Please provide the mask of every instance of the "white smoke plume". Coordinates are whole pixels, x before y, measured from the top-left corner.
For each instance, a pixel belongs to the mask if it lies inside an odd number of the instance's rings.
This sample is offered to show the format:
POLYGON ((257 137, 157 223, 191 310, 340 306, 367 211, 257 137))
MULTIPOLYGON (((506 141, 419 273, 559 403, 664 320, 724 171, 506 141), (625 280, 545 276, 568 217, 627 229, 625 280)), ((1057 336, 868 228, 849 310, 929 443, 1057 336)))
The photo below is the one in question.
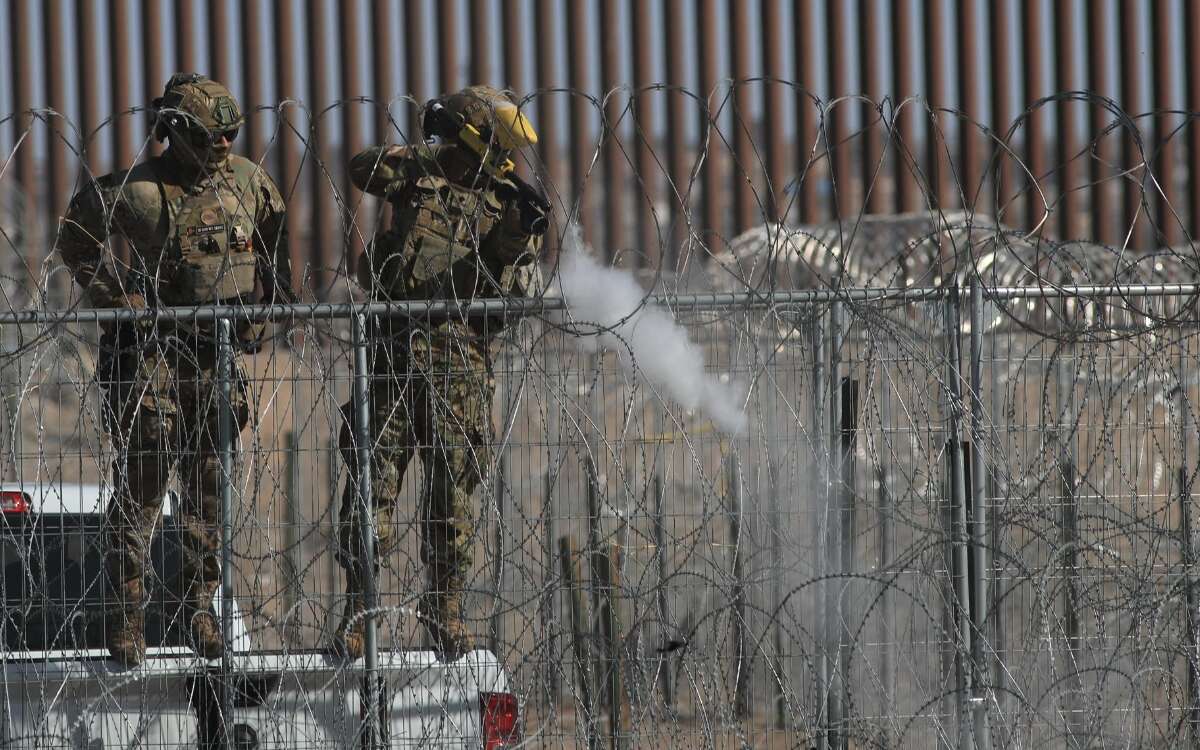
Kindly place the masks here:
POLYGON ((617 352, 623 367, 648 381, 688 410, 699 409, 722 429, 738 435, 747 428, 747 418, 743 408, 744 401, 735 385, 722 382, 705 371, 703 352, 689 340, 686 331, 675 322, 669 311, 647 302, 645 292, 631 273, 601 265, 586 252, 573 225, 565 236, 558 274, 561 292, 572 320, 588 330, 595 326, 603 331, 597 336, 580 337, 580 345, 586 347, 605 346, 617 352))

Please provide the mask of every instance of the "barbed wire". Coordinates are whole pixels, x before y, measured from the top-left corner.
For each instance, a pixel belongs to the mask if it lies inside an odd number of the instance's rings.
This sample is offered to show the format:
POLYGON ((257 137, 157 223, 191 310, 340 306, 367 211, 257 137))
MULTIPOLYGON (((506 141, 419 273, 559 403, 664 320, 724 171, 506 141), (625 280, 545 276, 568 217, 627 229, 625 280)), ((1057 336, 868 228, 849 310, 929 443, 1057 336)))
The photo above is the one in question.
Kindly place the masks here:
MULTIPOLYGON (((573 746, 615 739, 620 745, 953 747, 985 735, 993 746, 1116 744, 1174 748, 1194 742, 1197 651, 1191 506, 1197 469, 1193 218, 1172 204, 1200 187, 1159 185, 1152 165, 1191 125, 1191 112, 1126 113, 1107 99, 1073 91, 1035 103, 1003 133, 918 100, 818 99, 784 81, 746 80, 701 95, 666 86, 614 90, 599 98, 568 90, 541 91, 520 100, 535 117, 558 96, 587 102, 597 139, 560 153, 529 154, 519 167, 555 204, 538 286, 498 311, 468 294, 392 313, 410 349, 443 319, 467 325, 494 344, 488 366, 497 390, 474 498, 467 624, 508 673, 530 743, 573 746), (797 144, 798 124, 784 128, 790 157, 766 152, 759 120, 736 106, 738 89, 775 86, 810 99, 817 140, 797 144), (1108 124, 1057 165, 1045 156, 1059 144, 1029 144, 1026 124, 1064 107, 1107 112, 1108 124), (643 129, 644 107, 666 107, 673 96, 692 106, 688 127, 643 129), (1103 216, 1094 204, 1114 184, 1137 197, 1136 217, 1103 216), (900 209, 895 193, 916 187, 921 212, 865 213, 873 194, 900 209), (1103 218, 1114 242, 1063 232, 1103 218), (569 160, 584 167, 565 184, 549 181, 569 160), (984 160, 955 162, 976 137, 984 160), (724 408, 742 415, 744 430, 721 425, 724 408), (1150 138, 1139 131, 1166 118, 1173 124, 1150 138), (874 166, 865 159, 871 138, 883 144, 874 166), (754 205, 755 225, 739 224, 745 205, 754 205)), ((252 160, 285 189, 298 306, 152 310, 138 342, 204 382, 207 319, 274 319, 261 351, 239 355, 249 416, 233 481, 234 594, 247 629, 245 654, 281 653, 287 670, 324 669, 323 689, 341 690, 363 665, 311 657, 330 642, 346 593, 335 555, 347 469, 337 446, 354 374, 352 324, 358 314, 385 319, 356 275, 361 255, 388 228, 388 207, 355 191, 318 126, 343 106, 384 107, 365 98, 310 111, 296 101, 252 113, 273 120, 269 149, 252 160), (333 248, 314 231, 322 199, 332 204, 333 248), (294 174, 273 174, 284 149, 300 154, 294 174)), ((0 242, 5 243, 1 323, 5 484, 65 497, 76 484, 111 486, 123 443, 109 434, 108 380, 96 370, 104 328, 53 252, 59 233, 37 225, 48 195, 22 196, 9 169, 0 163, 0 242)), ((71 736, 110 700, 16 667, 29 650, 99 648, 97 623, 114 596, 103 572, 100 525, 26 534, 9 522, 3 529, 6 713, 17 716, 18 695, 63 696, 40 704, 39 736, 71 736)), ((392 503, 395 549, 382 558, 374 617, 384 653, 425 644, 415 612, 425 573, 420 529, 427 470, 416 460, 392 503)), ((168 558, 179 553, 179 511, 159 531, 148 597, 158 643, 180 648, 184 593, 168 558)), ((259 725, 301 748, 327 731, 314 708, 265 696, 259 725)), ((156 677, 111 672, 99 678, 108 697, 130 688, 150 696, 156 677)), ((56 113, 40 109, 18 146, 74 128, 56 113)), ((94 184, 84 160, 105 127, 71 150, 82 166, 77 190, 94 184)), ((406 370, 407 383, 423 382, 448 410, 446 383, 406 370)), ((388 112, 419 104, 400 98, 385 104, 388 112)), ((257 674, 243 661, 228 681, 257 674)))

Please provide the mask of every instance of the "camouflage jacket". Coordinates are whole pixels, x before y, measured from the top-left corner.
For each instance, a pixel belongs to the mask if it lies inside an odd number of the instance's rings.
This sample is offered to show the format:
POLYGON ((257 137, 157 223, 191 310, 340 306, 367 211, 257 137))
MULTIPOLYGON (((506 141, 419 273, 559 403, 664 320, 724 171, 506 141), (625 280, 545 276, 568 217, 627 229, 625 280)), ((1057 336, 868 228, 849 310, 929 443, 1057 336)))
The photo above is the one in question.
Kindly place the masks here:
POLYGON ((390 229, 375 238, 358 270, 358 280, 374 299, 449 299, 464 301, 486 297, 523 296, 536 292, 541 238, 523 231, 513 183, 485 176, 453 146, 421 144, 414 146, 386 146, 369 148, 354 156, 349 167, 352 182, 367 193, 387 198, 395 206, 390 229))
POLYGON ((168 151, 124 171, 103 176, 75 195, 63 221, 58 250, 77 283, 86 290, 93 304, 102 307, 122 306, 128 294, 143 294, 149 304, 184 305, 223 301, 252 301, 256 275, 268 300, 290 296, 290 272, 283 199, 274 183, 253 161, 231 154, 222 168, 211 175, 186 176, 197 172, 182 167, 168 151), (113 257, 107 239, 114 234, 125 238, 131 247, 128 267, 118 268, 120 261, 113 257))

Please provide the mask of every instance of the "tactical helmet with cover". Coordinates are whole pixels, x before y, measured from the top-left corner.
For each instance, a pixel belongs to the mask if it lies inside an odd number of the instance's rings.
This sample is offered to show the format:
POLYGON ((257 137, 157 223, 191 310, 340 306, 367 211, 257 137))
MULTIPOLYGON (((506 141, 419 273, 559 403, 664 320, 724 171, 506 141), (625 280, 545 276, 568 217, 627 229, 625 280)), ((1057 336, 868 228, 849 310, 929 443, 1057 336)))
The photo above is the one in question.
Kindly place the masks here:
POLYGON ((537 143, 538 139, 533 127, 511 96, 489 86, 475 85, 444 97, 431 100, 424 109, 422 128, 427 136, 437 136, 455 141, 473 151, 485 166, 493 167, 502 173, 511 171, 512 165, 508 158, 512 152, 537 143))
POLYGON ((154 136, 160 141, 166 139, 172 131, 191 134, 206 133, 210 142, 221 135, 232 141, 237 131, 244 123, 244 117, 234 96, 225 86, 204 76, 193 73, 176 73, 167 82, 162 96, 153 100, 152 105, 155 117, 154 136))

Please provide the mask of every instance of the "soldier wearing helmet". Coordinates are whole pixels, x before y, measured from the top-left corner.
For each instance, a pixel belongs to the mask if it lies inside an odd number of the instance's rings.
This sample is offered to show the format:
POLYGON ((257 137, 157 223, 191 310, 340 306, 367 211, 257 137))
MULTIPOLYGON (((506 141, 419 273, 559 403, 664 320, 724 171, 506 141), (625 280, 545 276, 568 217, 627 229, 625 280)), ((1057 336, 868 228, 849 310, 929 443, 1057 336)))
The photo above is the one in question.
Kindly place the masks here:
MULTIPOLYGON (((363 652, 363 593, 368 564, 374 567, 397 543, 393 520, 407 466, 415 455, 424 464, 420 542, 428 584, 418 603, 418 616, 444 657, 453 659, 472 649, 472 637, 463 620, 463 597, 473 559, 474 530, 472 497, 491 460, 494 342, 506 323, 503 317, 452 316, 442 319, 374 321, 369 431, 373 439, 370 506, 376 518, 376 560, 362 560, 352 410, 347 403, 340 444, 350 475, 342 501, 338 557, 347 574, 347 597, 342 621, 335 634, 334 650, 355 659, 363 652)), ((353 157, 349 170, 356 187, 389 200, 394 206, 392 226, 374 239, 357 272, 372 301, 435 299, 465 302, 473 299, 529 295, 537 286, 537 263, 550 207, 541 194, 514 174, 511 155, 538 140, 532 126, 511 98, 487 86, 473 86, 425 105, 421 127, 430 140, 419 145, 372 147, 353 157)))
MULTIPOLYGON (((153 104, 153 136, 170 144, 163 154, 92 182, 74 197, 62 224, 59 251, 77 282, 95 307, 126 308, 259 302, 255 285, 262 287, 264 302, 291 295, 284 204, 275 184, 255 163, 229 152, 244 119, 235 99, 225 86, 197 74, 176 74, 153 104), (108 239, 122 236, 130 246, 128 265, 114 256, 108 239)), ((216 444, 218 404, 214 323, 161 322, 111 325, 102 339, 97 371, 104 392, 106 425, 116 449, 113 470, 114 493, 107 509, 105 540, 106 567, 116 604, 109 608, 104 635, 111 656, 128 665, 139 664, 145 657, 144 610, 148 598, 144 578, 148 544, 172 466, 177 466, 182 486, 184 603, 188 635, 198 655, 219 658, 225 648, 210 605, 219 579, 220 466, 216 444)), ((241 365, 235 361, 234 413, 239 432, 248 423, 249 413, 241 365)), ((244 348, 255 351, 258 343, 249 324, 238 326, 244 348)))

